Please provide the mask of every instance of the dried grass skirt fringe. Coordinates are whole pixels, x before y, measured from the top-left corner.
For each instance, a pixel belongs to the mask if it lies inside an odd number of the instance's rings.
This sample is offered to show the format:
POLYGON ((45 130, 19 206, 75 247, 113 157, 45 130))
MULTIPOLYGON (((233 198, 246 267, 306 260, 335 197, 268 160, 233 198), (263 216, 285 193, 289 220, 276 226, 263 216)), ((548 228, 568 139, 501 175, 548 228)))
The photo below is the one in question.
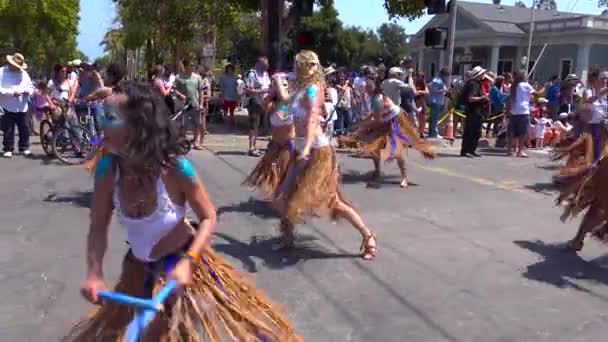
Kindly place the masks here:
POLYGON ((423 139, 420 139, 416 130, 410 123, 405 113, 401 112, 396 118, 388 122, 373 124, 367 127, 363 127, 349 136, 340 139, 341 144, 351 147, 357 147, 364 153, 368 154, 379 160, 381 155, 383 160, 391 159, 402 155, 403 149, 411 145, 423 155, 426 159, 433 159, 435 155, 432 146, 425 143, 423 139), (398 135, 407 139, 405 143, 398 135), (397 131, 393 128, 396 123, 397 131), (393 140, 395 143, 393 147, 393 140))
MULTIPOLYGON (((264 341, 283 342, 301 341, 281 311, 240 274, 210 250, 204 255, 208 264, 199 264, 195 266, 193 284, 172 298, 169 310, 158 314, 145 332, 143 341, 191 341, 264 341)), ((109 341, 123 341, 127 326, 134 316, 132 310, 128 307, 106 302, 104 305, 93 310, 90 315, 75 326, 64 339, 64 341, 92 342, 109 341)), ((145 263, 137 260, 129 252, 123 262, 123 271, 115 290, 132 296, 145 297, 151 290, 144 285, 148 271, 145 263)), ((154 281, 154 293, 162 287, 164 283, 164 273, 154 281)))
POLYGON ((337 158, 334 150, 330 145, 312 150, 309 160, 303 165, 296 166, 296 157, 293 153, 287 171, 281 182, 280 191, 276 197, 285 202, 285 216, 290 222, 299 223, 304 215, 324 216, 328 214, 335 218, 337 217, 336 207, 341 200, 344 204, 351 205, 345 199, 342 193, 337 158))
POLYGON ((271 196, 276 190, 288 167, 291 154, 289 147, 289 143, 282 144, 272 141, 268 144, 266 152, 253 170, 243 182, 242 185, 250 187, 258 191, 267 196, 271 196))
MULTIPOLYGON (((594 166, 586 169, 571 177, 562 186, 560 190, 560 194, 556 202, 564 205, 564 210, 561 217, 562 221, 575 217, 580 213, 591 208, 595 210, 600 210, 602 217, 601 222, 607 222, 608 218, 608 157, 604 157, 594 166)), ((594 228, 590 232, 596 237, 607 243, 608 227, 604 224, 594 228)))

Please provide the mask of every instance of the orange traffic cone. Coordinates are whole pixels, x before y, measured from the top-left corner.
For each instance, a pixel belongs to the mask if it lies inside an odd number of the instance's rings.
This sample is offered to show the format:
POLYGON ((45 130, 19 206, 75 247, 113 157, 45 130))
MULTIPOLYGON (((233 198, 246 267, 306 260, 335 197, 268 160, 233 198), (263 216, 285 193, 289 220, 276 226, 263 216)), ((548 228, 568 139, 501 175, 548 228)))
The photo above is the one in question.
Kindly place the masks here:
POLYGON ((443 134, 443 138, 450 141, 451 144, 455 143, 454 142, 454 133, 453 114, 453 110, 451 110, 447 119, 447 122, 444 128, 443 134))

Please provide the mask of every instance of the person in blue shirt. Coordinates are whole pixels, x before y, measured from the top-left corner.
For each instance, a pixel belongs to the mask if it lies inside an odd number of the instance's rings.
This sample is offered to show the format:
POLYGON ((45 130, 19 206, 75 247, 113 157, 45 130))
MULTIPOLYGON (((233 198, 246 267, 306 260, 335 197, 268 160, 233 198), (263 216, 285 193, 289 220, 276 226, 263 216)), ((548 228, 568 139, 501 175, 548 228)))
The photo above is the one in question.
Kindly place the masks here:
MULTIPOLYGON (((493 117, 505 112, 505 103, 508 96, 503 90, 504 80, 505 80, 503 76, 498 76, 495 80, 494 84, 490 89, 491 111, 492 109, 491 116, 493 117)), ((503 121, 504 117, 499 117, 501 118, 497 118, 488 124, 486 130, 486 136, 489 136, 490 129, 492 129, 493 135, 496 136, 500 128, 500 123, 503 121)))
POLYGON ((433 79, 430 85, 430 95, 431 109, 429 127, 429 138, 438 138, 439 136, 437 129, 438 120, 445 111, 446 94, 448 90, 446 85, 450 73, 449 68, 445 67, 440 70, 438 75, 433 79))
POLYGON ((556 75, 551 78, 551 85, 547 88, 546 95, 550 112, 553 118, 556 119, 559 112, 559 106, 560 84, 560 80, 557 75, 556 75))

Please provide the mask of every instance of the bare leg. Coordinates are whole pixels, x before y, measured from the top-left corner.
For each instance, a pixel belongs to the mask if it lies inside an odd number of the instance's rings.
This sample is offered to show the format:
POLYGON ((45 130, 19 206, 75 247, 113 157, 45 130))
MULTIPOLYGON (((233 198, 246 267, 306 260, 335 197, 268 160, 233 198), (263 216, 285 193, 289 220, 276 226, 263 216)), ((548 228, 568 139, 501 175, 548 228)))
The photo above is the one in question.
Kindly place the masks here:
POLYGON ((401 155, 396 158, 397 159, 397 163, 400 170, 402 180, 400 184, 401 188, 407 188, 408 186, 407 174, 406 161, 407 155, 407 151, 403 151, 401 155))
POLYGON ((373 260, 376 255, 376 240, 375 236, 365 225, 360 215, 350 206, 338 198, 338 204, 336 208, 337 215, 344 218, 349 221, 354 228, 359 231, 363 239, 362 250, 363 251, 362 258, 365 260, 373 260))
POLYGON ((380 160, 376 157, 372 157, 372 160, 374 164, 374 170, 372 174, 372 180, 374 181, 379 179, 381 175, 381 164, 380 160))
POLYGON ((585 215, 574 238, 568 242, 568 247, 574 250, 578 251, 582 250, 584 244, 584 240, 587 234, 600 224, 602 220, 602 211, 592 204, 589 210, 585 215))

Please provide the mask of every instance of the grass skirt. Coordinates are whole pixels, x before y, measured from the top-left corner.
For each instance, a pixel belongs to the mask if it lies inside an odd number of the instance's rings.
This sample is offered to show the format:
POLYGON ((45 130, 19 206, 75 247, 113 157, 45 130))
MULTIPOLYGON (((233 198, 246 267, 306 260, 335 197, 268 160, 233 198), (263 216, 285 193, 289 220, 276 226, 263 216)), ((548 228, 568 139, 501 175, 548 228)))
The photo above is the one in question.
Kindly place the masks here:
POLYGON ((401 112, 398 116, 389 122, 375 123, 363 126, 357 131, 348 136, 341 138, 339 143, 351 147, 357 147, 365 154, 370 154, 373 158, 386 160, 401 156, 405 147, 412 146, 422 154, 426 159, 433 159, 435 155, 431 146, 425 143, 423 139, 420 139, 416 130, 410 123, 405 113, 401 112), (402 137, 408 140, 403 142, 402 137), (397 128, 395 131, 395 124, 397 128))
POLYGON ((291 223, 300 223, 303 215, 323 216, 328 214, 336 218, 336 210, 339 200, 350 205, 344 198, 340 189, 340 183, 337 159, 334 150, 330 145, 312 150, 310 157, 307 161, 301 161, 296 166, 296 155, 292 154, 287 172, 281 182, 282 183, 276 197, 285 203, 285 216, 291 223))
POLYGON ((560 194, 556 202, 564 205, 564 210, 561 217, 562 221, 575 217, 581 212, 586 210, 600 213, 599 217, 595 218, 585 227, 581 226, 582 230, 592 233, 595 237, 599 238, 606 242, 608 237, 608 228, 606 224, 608 219, 608 159, 604 156, 595 166, 587 168, 574 176, 570 177, 568 181, 563 184, 560 190, 560 194))
POLYGON ((559 160, 566 159, 566 163, 565 166, 561 167, 558 172, 557 177, 562 178, 575 176, 584 171, 589 167, 590 167, 593 161, 593 143, 592 138, 588 133, 583 133, 569 145, 565 146, 556 147, 551 158, 556 161, 559 160))
POLYGON ((265 195, 270 196, 275 193, 281 179, 283 178, 289 164, 291 153, 289 147, 289 143, 281 144, 273 141, 269 141, 266 152, 253 170, 244 181, 242 184, 250 187, 259 191, 265 195))
MULTIPOLYGON (((193 270, 193 284, 185 289, 169 300, 169 307, 167 311, 158 313, 145 331, 143 341, 189 341, 274 341, 301 341, 283 314, 260 291, 256 289, 235 270, 209 249, 204 255, 207 264, 197 264, 193 270)), ((74 327, 62 341, 96 342, 101 341, 122 341, 128 325, 133 317, 133 310, 126 306, 110 303, 104 303, 74 327)), ((151 288, 155 294, 164 284, 165 273, 154 278, 154 285, 146 286, 144 281, 150 273, 148 265, 136 259, 129 252, 124 259, 121 278, 115 287, 116 291, 139 297, 149 297, 151 288)), ((158 269, 164 269, 163 265, 158 269)))

